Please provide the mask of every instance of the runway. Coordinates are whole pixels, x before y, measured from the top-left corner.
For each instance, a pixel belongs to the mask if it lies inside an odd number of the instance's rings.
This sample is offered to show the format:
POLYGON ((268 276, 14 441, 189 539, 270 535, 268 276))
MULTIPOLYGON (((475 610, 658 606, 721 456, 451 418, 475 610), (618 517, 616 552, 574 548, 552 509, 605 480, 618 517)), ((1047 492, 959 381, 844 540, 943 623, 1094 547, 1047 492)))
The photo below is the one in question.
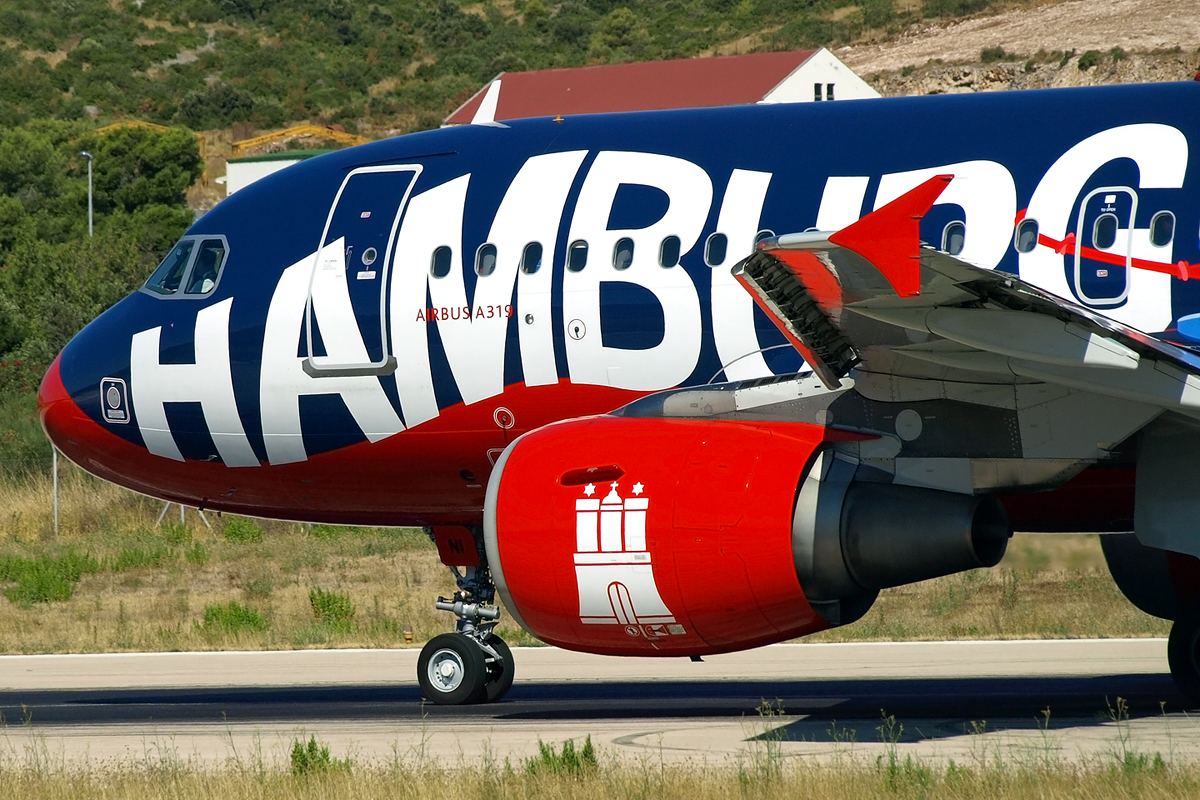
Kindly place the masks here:
POLYGON ((537 743, 589 736, 610 756, 713 763, 740 758, 770 739, 786 757, 822 759, 852 754, 871 759, 889 745, 926 757, 968 763, 983 757, 1108 758, 1122 748, 1200 761, 1200 720, 1188 716, 1166 670, 1165 639, 1040 641, 829 644, 791 644, 708 658, 703 661, 605 658, 546 648, 517 648, 517 680, 505 702, 485 706, 441 707, 423 703, 415 679, 416 650, 347 650, 0 657, 0 757, 70 763, 189 761, 204 763, 285 763, 293 739, 316 734, 338 756, 349 755, 359 762, 477 763, 483 758, 520 760, 537 751, 537 743))

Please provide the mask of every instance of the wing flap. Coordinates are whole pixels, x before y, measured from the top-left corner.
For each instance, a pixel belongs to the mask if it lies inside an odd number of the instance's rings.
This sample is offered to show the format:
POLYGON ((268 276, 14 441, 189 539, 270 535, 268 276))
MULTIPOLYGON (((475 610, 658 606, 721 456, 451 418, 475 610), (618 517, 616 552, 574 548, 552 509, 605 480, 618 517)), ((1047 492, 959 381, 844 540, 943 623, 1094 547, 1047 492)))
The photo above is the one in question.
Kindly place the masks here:
POLYGON ((809 363, 825 385, 836 389, 850 371, 972 383, 1049 383, 1197 414, 1200 410, 1200 358, 1195 353, 1160 340, 1024 282, 1011 274, 979 268, 919 243, 919 224, 952 176, 938 176, 841 231, 784 235, 761 243, 757 251, 734 268, 734 274, 809 363))

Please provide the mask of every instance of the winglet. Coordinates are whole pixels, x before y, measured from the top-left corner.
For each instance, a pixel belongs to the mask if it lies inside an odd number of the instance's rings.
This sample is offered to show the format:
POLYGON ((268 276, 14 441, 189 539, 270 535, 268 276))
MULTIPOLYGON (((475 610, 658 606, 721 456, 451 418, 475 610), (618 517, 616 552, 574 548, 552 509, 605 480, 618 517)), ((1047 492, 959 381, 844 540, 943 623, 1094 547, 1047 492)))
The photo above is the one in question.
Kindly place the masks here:
POLYGON ((920 221, 940 196, 954 176, 947 173, 932 177, 919 186, 830 236, 828 241, 857 253, 872 263, 884 275, 900 297, 918 296, 920 289, 920 221))

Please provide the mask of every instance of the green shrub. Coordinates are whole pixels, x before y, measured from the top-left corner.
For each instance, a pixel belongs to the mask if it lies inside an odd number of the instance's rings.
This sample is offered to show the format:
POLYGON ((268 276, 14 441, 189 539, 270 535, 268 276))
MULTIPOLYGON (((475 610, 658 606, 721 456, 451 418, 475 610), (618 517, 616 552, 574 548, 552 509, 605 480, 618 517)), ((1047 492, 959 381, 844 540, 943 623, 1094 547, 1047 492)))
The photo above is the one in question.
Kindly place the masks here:
POLYGON ((981 59, 983 63, 991 63, 1004 60, 1007 55, 1003 47, 999 46, 989 47, 981 49, 981 59))
POLYGON ((323 540, 336 540, 350 533, 352 529, 345 526, 323 525, 313 525, 310 529, 308 533, 312 538, 323 540))
POLYGON ((348 595, 327 591, 314 587, 309 594, 310 605, 316 618, 321 622, 342 629, 348 629, 357 610, 348 595))
POLYGON ((48 603, 54 601, 65 601, 72 596, 75 585, 83 575, 98 571, 100 565, 89 555, 69 552, 57 558, 43 556, 36 559, 27 559, 16 556, 6 556, 0 559, 0 581, 15 582, 15 586, 5 589, 4 594, 12 602, 27 607, 35 603, 48 603))
POLYGON ((260 612, 235 601, 231 601, 226 605, 211 605, 204 608, 203 621, 200 627, 209 632, 218 632, 235 635, 244 632, 260 632, 268 630, 271 625, 260 612))
POLYGON ((249 580, 243 585, 243 589, 248 597, 259 598, 265 598, 270 596, 274 588, 274 582, 272 576, 268 573, 264 572, 249 580))
POLYGON ((236 517, 228 519, 224 528, 224 538, 228 541, 242 543, 260 542, 263 537, 263 530, 253 519, 236 517))
POLYGON ((129 546, 122 548, 117 555, 106 560, 105 568, 111 572, 117 572, 145 567, 159 567, 177 558, 175 550, 163 544, 155 544, 143 547, 139 546, 129 546))
POLYGON ((1109 56, 1114 64, 1127 59, 1127 53, 1119 46, 1115 46, 1109 52, 1109 56))
POLYGON ((210 555, 208 550, 202 542, 196 542, 190 547, 185 550, 185 557, 188 562, 194 566, 199 567, 203 567, 208 563, 210 555))
POLYGON ((1086 71, 1097 65, 1101 62, 1102 56, 1100 52, 1096 50, 1089 50, 1079 57, 1077 66, 1080 71, 1086 71))
POLYGON ((594 772, 598 765, 598 759, 589 734, 582 748, 577 751, 573 739, 568 739, 564 741, 560 752, 556 752, 555 746, 538 740, 539 755, 526 759, 525 769, 528 774, 580 775, 594 772))
POLYGON ((329 746, 318 743, 315 736, 311 736, 307 743, 303 743, 298 739, 294 740, 290 756, 292 774, 298 777, 302 777, 315 774, 325 774, 336 771, 349 771, 351 764, 350 758, 342 759, 331 758, 329 746))
POLYGON ((163 538, 168 544, 175 545, 189 545, 192 541, 192 533, 190 528, 186 524, 180 523, 168 523, 161 526, 161 534, 163 538))

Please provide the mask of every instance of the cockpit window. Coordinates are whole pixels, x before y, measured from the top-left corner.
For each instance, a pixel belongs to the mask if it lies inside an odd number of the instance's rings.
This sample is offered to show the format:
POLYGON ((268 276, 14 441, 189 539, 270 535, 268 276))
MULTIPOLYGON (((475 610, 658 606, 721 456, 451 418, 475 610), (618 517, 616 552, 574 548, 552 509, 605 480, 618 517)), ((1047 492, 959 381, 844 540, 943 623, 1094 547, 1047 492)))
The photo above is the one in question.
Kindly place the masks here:
POLYGON ((182 239, 172 250, 155 271, 145 285, 148 290, 162 295, 173 295, 178 291, 191 256, 195 243, 195 239, 182 239))
POLYGON ((206 294, 212 291, 216 284, 225 258, 225 243, 219 239, 204 239, 201 244, 188 280, 186 294, 206 294))
POLYGON ((164 298, 198 298, 210 294, 219 282, 222 270, 228 255, 228 245, 224 236, 211 236, 191 236, 181 239, 161 263, 144 286, 144 290, 164 298))

